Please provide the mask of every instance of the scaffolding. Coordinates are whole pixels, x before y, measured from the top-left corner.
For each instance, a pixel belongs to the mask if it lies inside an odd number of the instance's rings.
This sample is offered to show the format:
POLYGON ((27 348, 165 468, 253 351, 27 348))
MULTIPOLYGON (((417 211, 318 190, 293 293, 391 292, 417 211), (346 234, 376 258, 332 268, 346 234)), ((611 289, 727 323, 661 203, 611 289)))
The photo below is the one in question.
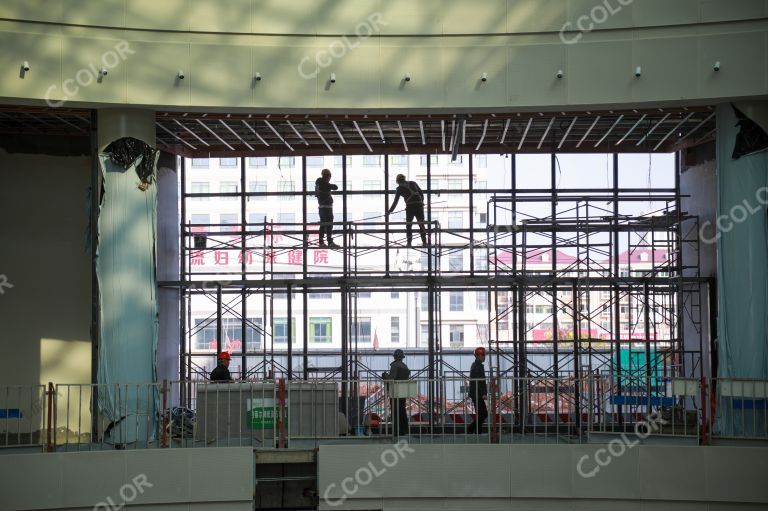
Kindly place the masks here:
MULTIPOLYGON (((469 373, 458 368, 457 357, 471 358, 471 350, 449 348, 442 342, 443 294, 454 291, 486 292, 488 307, 487 345, 490 350, 491 406, 493 423, 523 428, 540 419, 576 426, 594 414, 609 414, 631 422, 643 408, 648 411, 665 378, 703 376, 702 282, 698 262, 698 219, 680 210, 679 168, 673 189, 632 189, 618 187, 619 157, 613 154, 613 186, 609 189, 557 189, 558 156, 551 156, 551 188, 525 189, 516 185, 517 157, 509 157, 512 181, 507 188, 474 189, 472 156, 468 166, 469 189, 441 189, 432 186, 430 157, 426 158, 425 214, 429 245, 408 250, 419 255, 420 263, 402 257, 406 224, 385 216, 349 221, 347 198, 355 194, 383 195, 383 208, 388 208, 389 194, 383 191, 340 190, 342 221, 333 223, 343 249, 334 252, 337 263, 324 271, 309 268, 308 255, 318 249, 317 224, 309 221, 308 212, 313 192, 307 189, 307 160, 301 157, 303 191, 247 191, 245 158, 240 159, 240 190, 230 193, 188 193, 183 160, 181 169, 180 360, 182 381, 208 377, 199 360, 228 348, 241 365, 243 378, 325 380, 341 380, 340 409, 361 425, 365 411, 381 405, 382 393, 369 382, 378 378, 382 366, 364 361, 391 357, 361 346, 358 314, 360 293, 389 291, 421 294, 426 301, 427 344, 423 348, 405 350, 422 364, 412 366, 411 376, 429 380, 422 399, 413 400, 409 410, 423 415, 431 431, 442 425, 447 414, 468 404, 449 399, 456 394, 435 383, 441 378, 467 378, 469 373), (341 350, 312 350, 308 342, 309 314, 297 326, 293 320, 297 299, 306 312, 310 293, 331 293, 341 312, 341 350), (187 218, 185 202, 193 197, 239 198, 241 215, 239 224, 191 223, 187 218), (246 221, 246 203, 253 197, 273 198, 302 196, 301 222, 246 221), (432 215, 432 207, 443 193, 466 197, 470 213, 467 227, 442 226, 432 215), (206 253, 226 254, 226 260, 237 258, 238 269, 205 273, 195 266, 195 259, 206 253), (548 303, 551 337, 543 340, 528 320, 532 303, 548 303), (215 351, 196 352, 192 342, 202 329, 215 326, 215 351), (216 305, 212 314, 192 324, 192 297, 202 297, 216 305), (240 322, 241 344, 230 347, 224 334, 224 320, 240 322), (469 252, 469 267, 444 268, 443 260, 463 251, 469 252), (277 272, 275 262, 278 255, 291 255, 297 266, 293 273, 277 272), (275 322, 275 301, 286 299, 286 322, 275 322), (532 216, 525 205, 546 205, 547 214, 532 216), (625 212, 643 202, 654 206, 641 214, 625 212), (473 211, 486 207, 486 222, 476 222, 473 211), (257 321, 249 309, 254 297, 260 302, 257 321), (303 346, 293 346, 298 327, 302 330, 303 346), (381 267, 365 263, 372 255, 384 261, 381 267), (685 332, 683 317, 687 317, 695 332, 685 332), (605 393, 605 398, 595 399, 594 387, 605 393), (260 343, 249 340, 247 332, 261 339, 260 343), (593 390, 583 387, 593 377, 593 390)), ((342 159, 342 184, 347 182, 347 159, 342 159)), ((383 166, 384 183, 390 182, 388 159, 383 166)))

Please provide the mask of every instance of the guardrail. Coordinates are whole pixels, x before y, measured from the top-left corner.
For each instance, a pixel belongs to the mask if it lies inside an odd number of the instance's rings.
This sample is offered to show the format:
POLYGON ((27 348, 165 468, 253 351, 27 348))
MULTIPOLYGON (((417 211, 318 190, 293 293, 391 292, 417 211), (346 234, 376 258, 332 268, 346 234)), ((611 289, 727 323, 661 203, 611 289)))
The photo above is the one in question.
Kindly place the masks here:
POLYGON ((478 412, 468 390, 477 382, 458 377, 391 382, 374 377, 352 380, 273 380, 220 383, 189 381, 111 385, 59 384, 0 387, 0 447, 49 451, 236 446, 283 448, 315 446, 324 442, 387 442, 404 435, 413 443, 581 443, 605 441, 606 437, 629 434, 657 439, 671 438, 701 445, 730 441, 768 441, 768 380, 728 379, 696 379, 596 374, 580 378, 489 378, 485 403, 488 415, 481 429, 472 426, 478 412))

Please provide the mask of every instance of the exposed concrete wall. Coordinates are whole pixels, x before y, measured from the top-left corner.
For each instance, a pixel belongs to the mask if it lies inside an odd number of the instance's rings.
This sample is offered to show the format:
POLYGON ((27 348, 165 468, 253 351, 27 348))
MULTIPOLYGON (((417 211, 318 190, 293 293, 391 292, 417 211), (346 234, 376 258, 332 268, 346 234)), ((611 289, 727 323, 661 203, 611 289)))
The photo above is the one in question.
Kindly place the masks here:
POLYGON ((36 384, 51 381, 66 383, 91 383, 91 352, 90 331, 91 309, 91 252, 87 246, 88 208, 87 192, 90 185, 91 163, 89 158, 0 153, 0 275, 5 275, 14 288, 3 288, 0 302, 0 384, 36 384))
POLYGON ((435 509, 554 510, 697 510, 764 509, 768 504, 768 489, 764 481, 768 463, 768 448, 654 446, 640 445, 627 449, 625 445, 608 445, 616 455, 608 454, 605 446, 583 445, 414 445, 402 450, 402 456, 382 455, 388 449, 395 450, 394 446, 321 446, 318 454, 320 509, 367 509, 430 510, 435 509), (602 449, 597 457, 605 466, 599 467, 594 456, 602 449))
POLYGON ((0 48, 8 49, 0 55, 0 98, 102 105, 155 105, 228 110, 247 107, 278 112, 296 108, 328 111, 333 109, 580 108, 626 104, 650 106, 660 102, 703 102, 756 97, 768 94, 767 0, 674 0, 602 0, 418 0, 303 0, 288 2, 281 0, 164 0, 82 0, 69 2, 6 0, 0 4, 0 48), (109 67, 109 74, 99 83, 96 74, 102 65, 109 67), (22 62, 29 62, 30 72, 20 73, 22 62), (642 66, 642 78, 634 77, 635 66, 642 66), (407 72, 414 79, 406 85, 402 79, 407 72), (328 82, 331 72, 338 78, 333 86, 328 82), (264 80, 253 80, 258 71, 264 80), (561 68, 565 78, 555 77, 561 68), (721 71, 712 70, 721 61, 721 71))
POLYGON ((158 511, 251 511, 254 485, 254 464, 252 448, 216 448, 113 451, 71 453, 6 455, 0 457, 0 511, 45 510, 103 510, 130 509, 158 511))

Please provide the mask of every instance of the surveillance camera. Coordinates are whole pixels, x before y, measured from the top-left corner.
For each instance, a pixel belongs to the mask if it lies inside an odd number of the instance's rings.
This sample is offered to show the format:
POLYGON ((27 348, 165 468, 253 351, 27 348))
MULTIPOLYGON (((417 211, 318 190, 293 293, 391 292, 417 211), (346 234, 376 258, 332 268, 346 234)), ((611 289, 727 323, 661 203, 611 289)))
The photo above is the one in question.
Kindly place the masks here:
POLYGON ((330 78, 330 83, 336 83, 336 77, 335 73, 331 73, 330 78))
POLYGON ((558 70, 556 75, 558 79, 560 79, 564 77, 564 73, 563 70, 558 70))
POLYGON ((720 61, 718 61, 714 64, 713 69, 716 72, 720 71, 721 67, 721 65, 720 61))
POLYGON ((178 79, 179 79, 183 80, 185 77, 185 75, 183 71, 179 70, 177 75, 178 79))
POLYGON ((262 78, 261 74, 257 72, 255 75, 254 79, 257 81, 261 81, 262 79, 262 78))
POLYGON ((27 72, 28 71, 30 70, 30 67, 28 62, 26 61, 24 61, 22 67, 23 71, 27 72))
POLYGON ((487 73, 482 73, 481 77, 481 81, 483 82, 487 82, 488 78, 488 77, 487 73))
POLYGON ((640 77, 642 74, 642 68, 639 66, 637 66, 635 72, 635 77, 640 77))
POLYGON ((101 76, 105 76, 109 73, 108 72, 105 68, 101 68, 99 71, 99 73, 101 76))
POLYGON ((410 82, 411 80, 411 75, 410 73, 406 73, 404 77, 404 79, 406 82, 410 82))

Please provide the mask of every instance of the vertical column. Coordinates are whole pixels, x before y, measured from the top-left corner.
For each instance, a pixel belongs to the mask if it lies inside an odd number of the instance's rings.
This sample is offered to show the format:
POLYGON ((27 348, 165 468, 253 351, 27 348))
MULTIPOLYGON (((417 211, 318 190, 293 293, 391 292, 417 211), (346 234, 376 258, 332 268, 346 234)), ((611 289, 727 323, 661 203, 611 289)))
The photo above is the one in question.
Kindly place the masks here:
MULTIPOLYGON (((99 288, 99 344, 97 382, 105 385, 98 399, 99 412, 109 421, 121 421, 105 440, 126 443, 148 440, 156 429, 155 400, 142 392, 125 397, 117 394, 114 384, 157 382, 158 308, 158 279, 156 263, 158 181, 139 187, 140 181, 135 164, 126 169, 112 162, 107 155, 98 154, 98 164, 103 180, 102 195, 98 221, 98 236, 96 270, 99 288), (126 415, 125 410, 143 410, 143 420, 138 414, 126 415)), ((97 150, 102 152, 113 142, 126 137, 138 139, 151 147, 155 146, 155 115, 154 111, 127 109, 105 109, 97 112, 97 150)), ((153 176, 157 178, 155 154, 149 163, 153 176)))
MULTIPOLYGON (((179 159, 174 155, 162 152, 158 161, 157 180, 158 199, 157 214, 157 272, 159 281, 178 281, 180 276, 180 224, 177 220, 179 216, 179 159)), ((158 299, 159 330, 157 352, 157 366, 158 380, 175 380, 179 374, 180 367, 178 338, 180 338, 180 305, 181 287, 159 287, 158 299)))

